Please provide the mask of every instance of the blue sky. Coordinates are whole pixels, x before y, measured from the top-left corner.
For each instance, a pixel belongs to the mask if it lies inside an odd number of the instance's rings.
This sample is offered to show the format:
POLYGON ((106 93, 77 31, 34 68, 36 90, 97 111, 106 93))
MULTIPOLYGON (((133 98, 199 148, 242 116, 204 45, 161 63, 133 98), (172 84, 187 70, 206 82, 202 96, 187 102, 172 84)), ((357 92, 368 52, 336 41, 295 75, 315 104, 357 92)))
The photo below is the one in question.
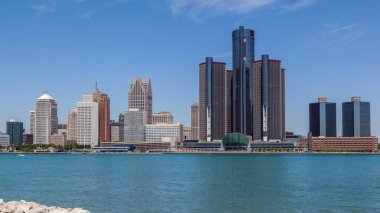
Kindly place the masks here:
POLYGON ((134 76, 151 77, 153 86, 154 111, 172 111, 176 121, 188 125, 190 121, 190 104, 198 99, 198 64, 208 56, 213 56, 216 60, 226 62, 231 68, 231 31, 241 25, 254 29, 256 34, 256 58, 265 53, 276 59, 280 59, 286 71, 286 130, 304 134, 308 131, 308 103, 316 101, 317 97, 324 96, 337 103, 338 134, 341 134, 341 103, 349 100, 351 96, 360 96, 371 104, 372 133, 380 136, 380 97, 379 93, 380 35, 380 0, 357 1, 353 0, 96 0, 2 0, 0 5, 0 86, 2 97, 0 115, 0 130, 5 131, 5 122, 13 117, 24 121, 26 129, 29 129, 28 112, 34 108, 35 100, 46 90, 58 102, 60 123, 67 122, 67 114, 85 94, 92 92, 97 81, 101 90, 111 97, 111 118, 116 119, 118 114, 127 109, 129 82, 134 76))

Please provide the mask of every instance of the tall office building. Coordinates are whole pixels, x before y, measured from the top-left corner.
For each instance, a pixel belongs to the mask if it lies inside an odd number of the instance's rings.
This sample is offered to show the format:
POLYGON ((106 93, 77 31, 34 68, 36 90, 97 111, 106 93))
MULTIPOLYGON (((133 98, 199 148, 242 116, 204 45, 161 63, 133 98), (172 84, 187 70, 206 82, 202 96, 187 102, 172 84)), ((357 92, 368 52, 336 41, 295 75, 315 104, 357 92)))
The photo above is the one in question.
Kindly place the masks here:
POLYGON ((139 111, 139 109, 129 109, 129 111, 124 112, 124 142, 132 143, 139 142, 143 142, 145 139, 145 137, 144 132, 145 134, 146 116, 147 112, 145 111, 139 111))
POLYGON ((23 141, 23 123, 19 121, 13 120, 7 121, 6 132, 9 136, 9 142, 11 146, 15 146, 22 145, 23 141))
POLYGON ((35 133, 34 134, 35 122, 35 111, 30 111, 29 116, 30 131, 31 132, 29 133, 34 135, 35 133))
POLYGON ((228 123, 226 126, 227 117, 230 113, 228 110, 228 104, 230 103, 228 81, 228 76, 225 63, 215 62, 212 57, 207 57, 205 62, 201 63, 199 66, 199 130, 200 140, 210 141, 223 139, 221 138, 228 133, 227 130, 228 123))
POLYGON ((285 70, 281 68, 281 61, 270 59, 268 55, 262 55, 262 59, 254 62, 253 89, 254 93, 253 112, 253 140, 261 140, 265 141, 272 140, 280 140, 286 138, 285 125, 285 70))
POLYGON ((74 109, 68 112, 68 117, 67 134, 67 140, 71 142, 72 142, 76 141, 77 131, 77 109, 74 109))
POLYGON ((98 103, 98 107, 99 107, 98 111, 99 115, 98 114, 99 122, 99 141, 105 142, 109 142, 111 138, 110 115, 110 100, 107 94, 100 92, 98 88, 97 83, 94 91, 92 95, 93 95, 94 99, 93 101, 98 103))
POLYGON ((95 146, 99 145, 98 134, 99 136, 99 121, 98 117, 99 115, 98 111, 99 107, 97 102, 94 102, 94 98, 93 95, 83 95, 83 102, 77 102, 77 129, 76 127, 77 134, 76 139, 78 144, 95 146))
POLYGON ((109 141, 114 142, 120 142, 120 124, 117 122, 113 121, 112 120, 110 124, 111 128, 111 140, 109 141))
POLYGON ((343 128, 343 137, 367 137, 371 136, 370 115, 370 102, 363 102, 360 97, 352 97, 350 102, 346 102, 341 105, 343 110, 342 114, 343 128))
POLYGON ((153 113, 152 120, 152 124, 164 123, 165 124, 173 124, 173 119, 174 121, 172 113, 168 112, 161 112, 159 113, 153 113))
POLYGON ((152 93, 151 82, 149 78, 134 78, 131 82, 129 92, 128 103, 129 101, 129 109, 139 109, 139 111, 144 111, 148 112, 146 113, 147 119, 146 117, 147 124, 152 124, 152 93))
POLYGON ((327 98, 323 97, 322 98, 318 98, 318 102, 316 103, 310 103, 309 106, 309 132, 311 132, 313 137, 318 137, 322 136, 325 137, 335 137, 337 136, 336 125, 336 103, 329 102, 328 103, 327 98))
POLYGON ((194 140, 199 140, 199 103, 193 103, 191 106, 191 139, 194 140))
POLYGON ((245 29, 242 25, 239 29, 232 31, 233 51, 233 74, 232 97, 232 131, 241 133, 247 135, 252 136, 252 132, 253 128, 252 125, 253 110, 257 110, 253 108, 253 93, 255 92, 253 86, 253 74, 254 52, 254 31, 249 29, 245 29))
POLYGON ((124 114, 120 113, 119 116, 119 142, 124 142, 124 122, 125 124, 124 118, 124 114))
POLYGON ((58 133, 58 124, 57 109, 57 105, 54 99, 49 95, 45 93, 37 100, 36 104, 35 113, 34 138, 33 140, 35 144, 49 144, 50 142, 51 135, 58 133))

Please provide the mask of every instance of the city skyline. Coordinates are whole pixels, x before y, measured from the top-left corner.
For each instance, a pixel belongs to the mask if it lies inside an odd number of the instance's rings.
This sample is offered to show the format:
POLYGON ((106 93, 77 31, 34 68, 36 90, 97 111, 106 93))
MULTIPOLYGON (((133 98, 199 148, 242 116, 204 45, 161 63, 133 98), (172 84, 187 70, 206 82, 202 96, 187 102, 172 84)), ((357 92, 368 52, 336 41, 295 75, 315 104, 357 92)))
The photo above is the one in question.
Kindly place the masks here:
MULTIPOLYGON (((71 13, 71 20, 64 20, 60 14, 69 12, 71 3, 57 4, 53 12, 45 11, 36 11, 27 2, 9 3, 9 8, 21 8, 27 12, 10 22, 6 22, 0 45, 3 45, 1 68, 6 75, 0 81, 2 90, 11 89, 13 95, 5 94, 5 102, 2 107, 0 129, 5 132, 5 121, 15 118, 24 122, 25 128, 29 128, 29 112, 33 107, 35 100, 45 89, 54 97, 59 105, 58 113, 59 123, 67 123, 67 114, 83 94, 87 94, 92 90, 94 82, 98 81, 103 91, 111 96, 111 119, 117 119, 118 114, 128 109, 128 93, 129 81, 134 77, 151 77, 154 96, 153 112, 168 111, 173 113, 175 121, 190 127, 190 106, 193 101, 197 101, 198 87, 198 65, 208 56, 213 56, 216 60, 225 62, 228 68, 232 69, 230 32, 241 25, 256 31, 256 55, 269 54, 274 58, 280 58, 287 69, 286 83, 287 130, 304 135, 308 128, 308 104, 321 96, 326 96, 333 102, 341 103, 349 100, 350 96, 362 96, 364 100, 371 102, 372 125, 372 135, 379 135, 379 105, 380 101, 375 92, 379 75, 377 71, 376 53, 379 43, 373 40, 377 24, 370 20, 375 16, 372 10, 379 4, 374 2, 371 9, 367 10, 351 1, 343 5, 335 3, 326 11, 333 11, 339 6, 346 8, 357 7, 350 18, 338 12, 332 16, 327 13, 324 19, 316 19, 319 10, 326 9, 330 5, 324 1, 316 1, 307 7, 281 13, 281 9, 273 9, 275 4, 252 9, 247 8, 248 12, 241 14, 226 11, 207 17, 198 17, 198 21, 186 15, 175 15, 167 11, 158 11, 151 6, 146 6, 164 21, 172 20, 167 24, 161 24, 162 29, 149 25, 154 30, 160 29, 155 35, 155 45, 139 33, 135 33, 129 22, 125 23, 129 27, 117 28, 123 24, 119 22, 107 28, 103 35, 89 36, 81 48, 77 50, 76 43, 85 41, 83 37, 99 29, 92 25, 99 23, 105 24, 115 19, 108 17, 102 22, 103 18, 115 10, 119 12, 117 18, 124 17, 122 11, 132 8, 146 8, 133 1, 121 4, 119 9, 111 6, 83 20, 76 24, 72 23, 77 15, 71 13), (23 42, 11 37, 22 31, 8 30, 9 24, 24 21, 26 17, 31 17, 29 24, 34 23, 35 29, 22 26, 20 30, 28 32, 31 36, 23 42), (186 33, 173 40, 171 46, 163 32, 174 25, 186 33), (69 30, 67 39, 62 38, 57 27, 47 20, 64 23, 62 30, 83 26, 84 30, 80 33, 69 30), (134 39, 149 43, 151 52, 144 56, 135 45, 128 43, 134 39), (273 34, 273 28, 280 30, 299 23, 301 28, 290 28, 289 32, 273 34), (175 48, 184 39, 192 39, 191 46, 194 50, 187 52, 188 44, 175 48), (312 36, 308 40, 300 43, 299 47, 295 47, 305 36, 291 37, 298 33, 312 36), (311 13, 311 18, 301 21, 295 18, 311 13), (205 28, 210 28, 201 36, 194 36, 196 32, 205 28), (281 18, 294 20, 281 26, 281 18), (316 21, 314 27, 306 27, 306 22, 316 21), (127 52, 115 47, 118 41, 127 52), (96 75, 86 78, 82 77, 94 71, 96 75), (269 11, 278 11, 278 15, 268 15, 269 11), (224 26, 220 25, 226 19, 231 20, 224 26), (325 26, 322 21, 336 23, 325 26), (91 48, 91 44, 100 40, 99 44, 91 48), (115 39, 111 43, 108 39, 114 35, 115 39), (160 45, 168 45, 167 51, 160 45), (105 48, 100 53, 96 48, 105 48), (69 56, 74 51, 81 53, 69 56), (107 58, 102 54, 113 55, 107 58), (188 24, 186 28, 178 25, 188 24), (365 12, 367 16, 359 18, 365 12), (324 28, 327 35, 322 35, 324 28), (361 67, 356 62, 361 60, 361 67), (145 60, 137 60, 140 56, 145 60), (19 81, 22 86, 14 83, 19 81), (47 34, 52 34, 50 40, 47 34), (94 50, 94 56, 89 53, 94 50), (121 53, 122 57, 114 54, 121 53), (183 56, 177 57, 180 52, 183 56)), ((341 135, 343 129, 338 121, 336 134, 341 135)), ((3 16, 16 17, 1 9, 3 16)), ((77 7, 87 7, 89 3, 85 1, 77 7)), ((289 5, 296 5, 297 1, 288 1, 289 5)), ((41 6, 46 1, 40 1, 36 4, 41 6)), ((142 32, 147 32, 151 30, 143 27, 142 32)), ((151 20, 143 19, 139 24, 151 20)), ((172 31, 176 37, 180 32, 172 31)), ((190 10, 186 7, 179 10, 190 10)))

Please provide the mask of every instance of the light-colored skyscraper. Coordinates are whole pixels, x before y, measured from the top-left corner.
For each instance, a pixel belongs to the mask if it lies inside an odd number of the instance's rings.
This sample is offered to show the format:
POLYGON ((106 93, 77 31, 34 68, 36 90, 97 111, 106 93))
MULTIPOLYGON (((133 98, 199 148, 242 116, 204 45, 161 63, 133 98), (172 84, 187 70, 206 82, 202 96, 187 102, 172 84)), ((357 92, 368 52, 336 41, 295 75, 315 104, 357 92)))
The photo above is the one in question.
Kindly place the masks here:
POLYGON ((54 99, 49 95, 45 93, 39 98, 36 103, 35 113, 34 144, 49 144, 51 135, 58 133, 58 124, 57 109, 57 105, 54 99))
POLYGON ((137 142, 141 142, 145 140, 144 129, 145 131, 146 119, 146 111, 139 111, 139 109, 129 109, 129 111, 124 112, 124 122, 125 120, 124 127, 124 142, 130 142, 132 143, 137 142))
POLYGON ((98 103, 98 107, 99 107, 98 111, 99 115, 99 141, 108 142, 109 142, 111 138, 110 119, 110 100, 107 94, 100 92, 96 84, 96 87, 93 93, 94 101, 98 103))
POLYGON ((77 127, 77 109, 74 109, 68 112, 68 117, 67 134, 67 140, 71 142, 72 142, 76 141, 77 127))
POLYGON ((34 134, 32 135, 36 134, 34 133, 35 123, 35 111, 30 111, 29 118, 30 118, 29 122, 30 121, 29 125, 30 123, 30 134, 34 134))
POLYGON ((194 140, 199 140, 199 104, 197 103, 193 103, 191 106, 191 139, 194 140))
POLYGON ((153 113, 153 122, 152 124, 164 123, 165 124, 173 124, 173 117, 172 113, 168 112, 162 112, 158 113, 153 113))
POLYGON ((98 127, 99 123, 98 116, 98 103, 94 102, 93 95, 83 95, 83 101, 77 103, 77 135, 76 139, 78 144, 85 145, 97 146, 99 144, 98 141, 99 128, 98 127))
POLYGON ((139 111, 146 111, 146 113, 147 119, 146 117, 147 124, 152 124, 152 95, 151 80, 148 78, 134 78, 131 82, 129 92, 128 103, 129 101, 129 109, 139 109, 139 111))

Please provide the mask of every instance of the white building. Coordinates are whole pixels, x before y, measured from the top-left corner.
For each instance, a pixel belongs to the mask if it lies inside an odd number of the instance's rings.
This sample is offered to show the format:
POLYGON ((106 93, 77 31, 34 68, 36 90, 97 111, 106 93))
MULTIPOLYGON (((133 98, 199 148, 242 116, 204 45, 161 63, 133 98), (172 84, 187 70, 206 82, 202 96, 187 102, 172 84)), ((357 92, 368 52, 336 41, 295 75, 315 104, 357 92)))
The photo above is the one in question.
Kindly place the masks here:
POLYGON ((36 134, 34 133, 35 121, 35 111, 30 111, 29 118, 30 116, 30 134, 34 134, 32 135, 36 134))
POLYGON ((114 122, 116 123, 112 123, 110 124, 111 132, 111 142, 121 142, 119 141, 120 139, 120 127, 119 123, 114 122))
POLYGON ((86 145, 97 146, 98 144, 98 132, 99 134, 98 128, 99 124, 98 117, 98 103, 92 101, 94 100, 92 95, 83 95, 83 102, 77 102, 77 122, 76 135, 77 143, 82 145, 86 145))
POLYGON ((183 125, 179 123, 177 124, 166 124, 158 123, 160 124, 150 125, 146 125, 146 141, 149 142, 171 142, 182 143, 183 141, 183 125))
POLYGON ((49 144, 51 135, 58 133, 58 124, 57 109, 57 105, 54 99, 49 95, 45 93, 38 99, 36 103, 35 114, 35 122, 33 130, 34 132, 34 144, 49 144))
POLYGON ((10 144, 10 139, 8 134, 6 134, 0 133, 0 146, 5 147, 9 146, 10 144))
POLYGON ((139 111, 139 109, 129 109, 129 111, 124 112, 124 141, 127 142, 133 143, 138 142, 143 142, 145 137, 144 136, 144 130, 147 120, 146 111, 139 111))

